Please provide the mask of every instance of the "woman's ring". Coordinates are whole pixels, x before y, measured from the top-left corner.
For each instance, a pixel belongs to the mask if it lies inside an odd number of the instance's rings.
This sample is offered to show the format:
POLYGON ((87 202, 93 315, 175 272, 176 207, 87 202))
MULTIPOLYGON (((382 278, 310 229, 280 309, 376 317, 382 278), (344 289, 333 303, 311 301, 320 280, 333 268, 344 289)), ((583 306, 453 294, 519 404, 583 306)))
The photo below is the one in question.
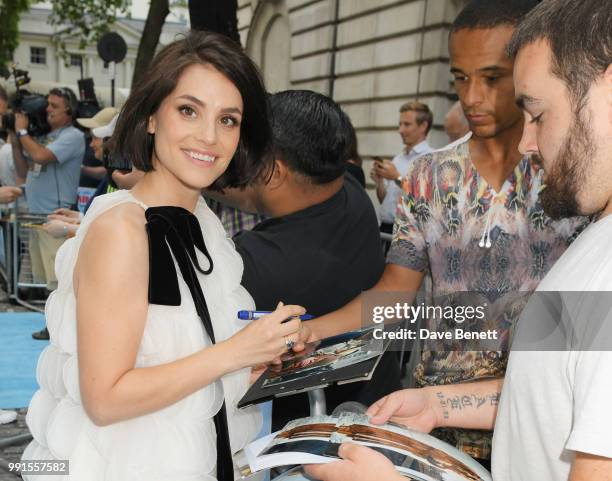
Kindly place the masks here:
POLYGON ((295 345, 295 341, 287 337, 285 339, 285 344, 287 348, 287 350, 291 350, 294 346, 295 345))

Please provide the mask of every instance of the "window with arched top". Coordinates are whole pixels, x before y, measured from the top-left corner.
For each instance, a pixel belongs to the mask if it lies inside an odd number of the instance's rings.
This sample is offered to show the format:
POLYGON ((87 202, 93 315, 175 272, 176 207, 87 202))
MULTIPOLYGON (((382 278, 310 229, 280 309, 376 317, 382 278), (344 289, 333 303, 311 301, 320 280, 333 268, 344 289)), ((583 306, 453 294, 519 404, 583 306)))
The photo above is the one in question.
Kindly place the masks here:
POLYGON ((291 39, 291 35, 286 4, 285 0, 261 0, 257 6, 247 38, 246 45, 247 52, 259 66, 268 91, 273 92, 288 89, 290 85, 291 39))

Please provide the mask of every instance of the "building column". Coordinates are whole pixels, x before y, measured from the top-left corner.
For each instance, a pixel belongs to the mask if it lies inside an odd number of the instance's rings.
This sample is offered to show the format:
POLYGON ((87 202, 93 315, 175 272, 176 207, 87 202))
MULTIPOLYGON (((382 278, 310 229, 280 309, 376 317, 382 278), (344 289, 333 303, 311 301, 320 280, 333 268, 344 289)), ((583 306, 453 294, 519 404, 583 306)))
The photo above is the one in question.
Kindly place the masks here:
POLYGON ((85 67, 86 67, 84 74, 86 78, 90 77, 94 78, 93 67, 93 59, 89 53, 84 53, 84 57, 86 61, 85 67))
POLYGON ((60 55, 56 55, 56 71, 55 80, 57 83, 61 83, 63 70, 63 61, 60 55))
POLYGON ((130 88, 133 74, 133 60, 131 59, 127 59, 126 57, 124 68, 124 78, 123 87, 126 88, 130 88))

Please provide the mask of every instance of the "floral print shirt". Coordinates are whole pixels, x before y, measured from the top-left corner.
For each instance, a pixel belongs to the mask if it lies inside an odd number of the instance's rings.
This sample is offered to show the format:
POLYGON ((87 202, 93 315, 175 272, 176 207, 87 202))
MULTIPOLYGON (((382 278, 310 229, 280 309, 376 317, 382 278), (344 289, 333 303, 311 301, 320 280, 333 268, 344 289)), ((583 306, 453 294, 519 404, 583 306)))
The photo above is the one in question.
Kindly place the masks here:
MULTIPOLYGON (((495 319, 486 319, 482 327, 511 330, 527 300, 527 295, 517 295, 532 292, 554 263, 588 222, 584 217, 553 221, 544 214, 538 195, 542 188, 542 171, 525 156, 517 165, 499 192, 495 191, 477 171, 470 159, 469 135, 441 150, 426 154, 415 160, 402 183, 403 195, 398 205, 392 241, 386 262, 425 272, 424 289, 425 303, 439 297, 461 292, 479 295, 486 301, 497 306, 495 319)), ((414 373, 417 386, 436 385, 461 382, 482 378, 503 376, 507 360, 507 345, 503 351, 464 351, 458 345, 456 350, 436 351, 422 349, 414 373)), ((485 459, 490 456, 490 436, 463 430, 445 430, 442 436, 472 456, 485 459)), ((427 319, 423 327, 440 330, 439 326, 427 326, 427 319)))

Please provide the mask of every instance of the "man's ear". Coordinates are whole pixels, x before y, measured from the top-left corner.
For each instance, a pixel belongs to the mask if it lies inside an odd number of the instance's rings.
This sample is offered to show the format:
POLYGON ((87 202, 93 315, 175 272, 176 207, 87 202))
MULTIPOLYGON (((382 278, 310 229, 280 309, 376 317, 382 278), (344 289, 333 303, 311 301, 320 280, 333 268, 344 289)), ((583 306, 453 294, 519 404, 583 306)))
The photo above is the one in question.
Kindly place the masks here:
POLYGON ((267 185, 268 189, 276 189, 282 186, 287 180, 287 178, 290 174, 288 169, 285 163, 281 160, 275 158, 273 171, 267 185))

